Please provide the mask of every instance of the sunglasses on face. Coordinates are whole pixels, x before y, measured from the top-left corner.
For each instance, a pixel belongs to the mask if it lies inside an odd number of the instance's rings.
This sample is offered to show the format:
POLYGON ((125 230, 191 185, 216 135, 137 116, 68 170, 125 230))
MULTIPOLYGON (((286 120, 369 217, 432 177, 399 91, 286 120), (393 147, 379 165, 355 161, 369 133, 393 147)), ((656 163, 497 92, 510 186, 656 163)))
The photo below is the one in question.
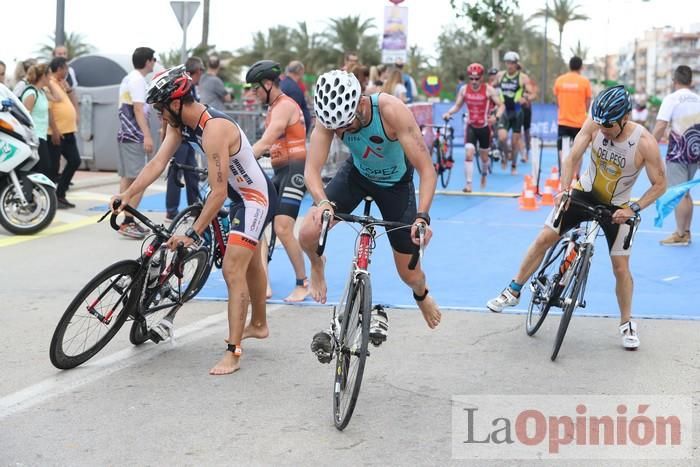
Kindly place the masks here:
POLYGON ((480 81, 481 78, 479 77, 470 77, 469 80, 472 81, 480 81))

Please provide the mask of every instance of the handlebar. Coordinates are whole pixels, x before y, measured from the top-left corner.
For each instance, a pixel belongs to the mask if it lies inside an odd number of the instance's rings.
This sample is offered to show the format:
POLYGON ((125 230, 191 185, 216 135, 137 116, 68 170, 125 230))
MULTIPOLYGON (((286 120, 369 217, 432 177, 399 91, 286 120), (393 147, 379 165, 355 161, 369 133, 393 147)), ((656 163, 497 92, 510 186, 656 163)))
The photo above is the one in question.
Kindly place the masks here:
MULTIPOLYGON (((189 165, 180 163, 174 160, 172 160, 168 169, 168 175, 174 170, 181 170, 186 171, 193 172, 199 175, 200 182, 206 180, 208 173, 207 169, 189 165)), ((184 184, 179 180, 179 177, 175 177, 175 183, 179 188, 183 188, 184 184)))
MULTIPOLYGON (((158 236, 166 240, 170 238, 170 236, 164 226, 154 224, 150 219, 134 208, 128 205, 124 205, 124 211, 137 219, 154 232, 158 236)), ((105 213, 98 221, 99 222, 103 221, 107 216, 111 214, 110 219, 110 225, 114 230, 118 231, 120 227, 116 220, 118 214, 113 212, 111 209, 105 213)), ((116 199, 113 205, 114 210, 121 205, 121 199, 116 199)))
MULTIPOLYGON (((334 213, 332 218, 342 221, 356 223, 365 226, 372 225, 381 226, 390 229, 410 228, 412 224, 377 219, 369 215, 362 216, 340 213, 334 213)), ((327 234, 330 226, 331 216, 329 210, 324 210, 322 214, 322 219, 321 232, 316 252, 318 256, 322 256, 327 243, 327 234)), ((418 250, 413 253, 408 266, 410 270, 414 270, 419 260, 422 259, 424 246, 425 226, 423 223, 419 223, 416 232, 416 238, 419 238, 420 242, 418 250)))
MULTIPOLYGON (((592 205, 581 200, 575 198, 568 193, 565 193, 558 207, 553 224, 554 228, 559 227, 567 203, 571 203, 590 212, 594 220, 600 223, 611 223, 613 214, 609 207, 604 205, 592 205)), ((623 243, 623 249, 628 249, 635 229, 640 220, 640 216, 637 212, 633 217, 627 219, 624 223, 631 227, 623 243)))

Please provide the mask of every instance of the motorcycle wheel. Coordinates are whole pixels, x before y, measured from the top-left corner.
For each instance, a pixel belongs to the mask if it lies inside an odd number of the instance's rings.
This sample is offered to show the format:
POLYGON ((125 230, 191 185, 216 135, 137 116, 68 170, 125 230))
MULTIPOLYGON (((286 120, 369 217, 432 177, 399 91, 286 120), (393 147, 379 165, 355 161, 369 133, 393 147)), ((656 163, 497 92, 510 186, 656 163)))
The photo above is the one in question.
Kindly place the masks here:
POLYGON ((0 184, 0 225, 11 233, 19 235, 29 235, 37 233, 47 227, 54 219, 57 207, 57 200, 54 188, 40 184, 33 184, 33 202, 26 206, 22 206, 16 192, 15 187, 10 181, 6 180, 0 184))

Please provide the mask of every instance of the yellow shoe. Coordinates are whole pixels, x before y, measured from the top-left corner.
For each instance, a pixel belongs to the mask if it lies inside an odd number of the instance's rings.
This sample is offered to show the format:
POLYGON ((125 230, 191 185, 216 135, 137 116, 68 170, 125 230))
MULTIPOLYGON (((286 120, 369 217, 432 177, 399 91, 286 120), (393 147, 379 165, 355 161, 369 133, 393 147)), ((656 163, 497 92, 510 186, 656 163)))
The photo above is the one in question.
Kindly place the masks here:
POLYGON ((660 244, 666 246, 687 246, 691 243, 690 232, 686 232, 685 234, 681 234, 674 232, 668 237, 660 241, 660 244))

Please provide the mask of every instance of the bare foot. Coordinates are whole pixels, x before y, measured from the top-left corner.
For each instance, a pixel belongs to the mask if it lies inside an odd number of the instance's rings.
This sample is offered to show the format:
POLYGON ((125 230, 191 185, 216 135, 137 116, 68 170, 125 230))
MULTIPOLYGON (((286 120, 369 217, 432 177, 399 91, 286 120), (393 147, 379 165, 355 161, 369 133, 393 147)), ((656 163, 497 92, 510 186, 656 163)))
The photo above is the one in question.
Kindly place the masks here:
POLYGON ((517 169, 514 167, 512 167, 511 170, 511 175, 517 175, 517 169))
POLYGON ((466 193, 471 193, 472 191, 472 185, 471 183, 467 183, 465 187, 462 191, 466 193))
POLYGON ((210 370, 209 375, 224 375, 233 373, 240 369, 240 363, 239 361, 240 357, 234 355, 232 352, 226 351, 225 354, 219 362, 210 370))
POLYGON ((266 292, 266 298, 269 299, 272 297, 273 293, 271 288, 270 285, 269 280, 267 285, 266 292))
POLYGON ((309 290, 307 285, 303 286, 296 286, 295 288, 283 301, 293 303, 304 301, 309 294, 309 290))
POLYGON ((266 339, 269 335, 269 330, 267 324, 261 325, 255 325, 252 323, 250 323, 243 329, 242 340, 247 338, 266 339))
POLYGON ((441 313, 437 304, 433 299, 431 295, 427 295, 424 300, 417 303, 421 311, 426 322, 431 329, 434 329, 440 323, 441 319, 441 313))
POLYGON ((324 271, 325 267, 325 256, 320 259, 323 260, 316 265, 312 264, 311 271, 310 294, 314 300, 325 305, 327 292, 327 285, 325 279, 325 275, 324 271))
POLYGON ((480 188, 482 189, 486 188, 487 182, 487 177, 482 175, 480 183, 480 188))

